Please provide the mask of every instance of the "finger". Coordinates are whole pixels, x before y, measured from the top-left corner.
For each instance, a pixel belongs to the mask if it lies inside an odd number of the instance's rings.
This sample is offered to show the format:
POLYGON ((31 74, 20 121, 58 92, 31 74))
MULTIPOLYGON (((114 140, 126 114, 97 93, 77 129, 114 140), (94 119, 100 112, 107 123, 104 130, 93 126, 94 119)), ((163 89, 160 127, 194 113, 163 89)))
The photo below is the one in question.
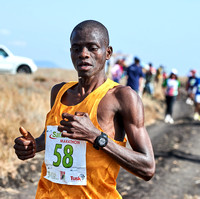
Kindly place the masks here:
POLYGON ((75 112, 75 115, 78 116, 84 116, 85 114, 85 112, 75 112))
POLYGON ((83 115, 89 118, 89 115, 90 114, 86 113, 83 115))
POLYGON ((89 116, 88 113, 84 112, 75 112, 75 115, 78 116, 89 116))
POLYGON ((63 131, 61 134, 62 137, 68 137, 69 133, 67 131, 63 131))
POLYGON ((21 151, 17 150, 14 152, 18 155, 16 156, 28 156, 34 154, 33 151, 34 150, 24 151, 25 150, 21 151))
POLYGON ((68 119, 70 121, 74 120, 74 115, 66 113, 62 113, 62 118, 64 119, 68 119))
POLYGON ((23 156, 25 155, 21 156, 18 156, 18 158, 22 160, 26 160, 34 157, 36 155, 34 154, 30 154, 32 155, 23 156))
POLYGON ((19 130, 22 136, 24 136, 26 139, 28 136, 28 132, 24 127, 20 127, 19 130))
POLYGON ((32 144, 31 140, 27 140, 27 139, 23 137, 19 137, 17 138, 16 138, 14 142, 18 145, 27 146, 31 144, 32 144))
POLYGON ((71 121, 61 120, 60 123, 62 126, 72 127, 72 122, 71 121))
MULTIPOLYGON (((30 132, 28 132, 25 128, 21 127, 19 129, 20 132, 26 140, 30 140, 33 144, 35 148, 35 140, 33 136, 32 136, 30 132)), ((24 142, 26 142, 25 140, 24 142)))
POLYGON ((72 128, 65 126, 59 125, 57 129, 58 129, 58 131, 62 132, 66 131, 68 133, 73 133, 73 128, 72 128))
POLYGON ((33 151, 33 145, 32 144, 30 145, 22 145, 16 144, 12 147, 17 151, 25 151, 23 150, 29 151, 33 151))
POLYGON ((63 137, 73 138, 74 136, 74 134, 72 133, 66 132, 68 131, 63 131, 61 134, 62 138, 63 137))

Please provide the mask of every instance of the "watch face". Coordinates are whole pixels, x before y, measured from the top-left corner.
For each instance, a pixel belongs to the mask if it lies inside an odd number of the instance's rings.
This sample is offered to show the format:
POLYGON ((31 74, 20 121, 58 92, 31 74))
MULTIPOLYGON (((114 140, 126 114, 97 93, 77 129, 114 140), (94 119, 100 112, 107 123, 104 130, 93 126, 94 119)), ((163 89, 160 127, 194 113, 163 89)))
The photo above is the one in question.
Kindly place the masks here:
POLYGON ((102 137, 102 138, 99 139, 99 144, 100 146, 104 146, 105 145, 107 140, 106 139, 102 137))

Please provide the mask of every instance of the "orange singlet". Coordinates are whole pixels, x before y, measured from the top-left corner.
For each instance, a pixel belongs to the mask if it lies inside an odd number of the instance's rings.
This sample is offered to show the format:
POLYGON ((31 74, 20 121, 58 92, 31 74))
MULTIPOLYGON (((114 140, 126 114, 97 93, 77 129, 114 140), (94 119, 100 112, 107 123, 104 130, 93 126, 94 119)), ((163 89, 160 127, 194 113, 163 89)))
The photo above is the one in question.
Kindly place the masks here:
MULTIPOLYGON (((39 181, 36 195, 36 199, 45 199, 49 198, 54 199, 66 199, 70 198, 75 199, 115 199, 122 198, 116 189, 116 180, 120 167, 111 157, 102 150, 96 150, 91 143, 87 142, 86 147, 86 159, 87 181, 87 185, 66 185, 54 183, 44 178, 46 174, 46 166, 44 162, 42 166, 41 177, 39 181)), ((46 134, 46 130, 48 125, 57 126, 62 119, 62 113, 66 112, 70 114, 75 114, 76 111, 88 113, 93 124, 101 131, 103 131, 100 126, 97 120, 97 111, 99 103, 103 97, 104 97, 108 90, 120 84, 118 84, 109 79, 107 79, 103 84, 88 95, 83 101, 76 105, 72 106, 67 106, 61 103, 61 99, 64 93, 70 88, 78 82, 71 82, 67 83, 62 87, 58 93, 53 106, 51 110, 47 115, 45 127, 45 136, 46 134)), ((126 141, 122 142, 117 141, 113 140, 120 145, 125 146, 126 141)))

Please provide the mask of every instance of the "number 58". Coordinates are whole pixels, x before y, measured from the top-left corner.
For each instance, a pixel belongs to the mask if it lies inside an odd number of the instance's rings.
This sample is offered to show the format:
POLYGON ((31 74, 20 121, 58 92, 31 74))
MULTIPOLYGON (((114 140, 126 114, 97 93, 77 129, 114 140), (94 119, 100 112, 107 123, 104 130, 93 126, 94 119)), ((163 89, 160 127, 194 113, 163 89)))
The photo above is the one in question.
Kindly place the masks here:
POLYGON ((73 151, 73 147, 70 145, 65 145, 64 149, 63 150, 64 154, 65 154, 63 158, 62 159, 60 152, 59 154, 58 149, 62 149, 62 144, 56 144, 55 147, 54 151, 54 155, 57 156, 57 162, 53 162, 53 165, 57 167, 61 164, 61 158, 62 160, 62 165, 66 168, 70 168, 73 164, 73 156, 72 158, 73 151))

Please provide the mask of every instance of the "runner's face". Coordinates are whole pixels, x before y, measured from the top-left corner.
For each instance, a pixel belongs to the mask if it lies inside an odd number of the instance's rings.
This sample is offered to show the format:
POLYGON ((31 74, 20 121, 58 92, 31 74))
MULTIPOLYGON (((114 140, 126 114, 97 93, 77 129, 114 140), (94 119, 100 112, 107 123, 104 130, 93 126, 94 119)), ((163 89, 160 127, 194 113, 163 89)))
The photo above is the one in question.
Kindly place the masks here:
POLYGON ((112 53, 112 49, 111 47, 107 47, 102 37, 102 33, 97 29, 93 28, 94 29, 85 28, 87 29, 80 30, 76 30, 72 33, 71 42, 71 49, 70 47, 72 61, 74 66, 77 71, 79 76, 82 77, 89 77, 99 73, 99 72, 104 70, 105 63, 107 59, 109 59, 112 53))
POLYGON ((172 74, 172 79, 176 79, 176 75, 172 74))

